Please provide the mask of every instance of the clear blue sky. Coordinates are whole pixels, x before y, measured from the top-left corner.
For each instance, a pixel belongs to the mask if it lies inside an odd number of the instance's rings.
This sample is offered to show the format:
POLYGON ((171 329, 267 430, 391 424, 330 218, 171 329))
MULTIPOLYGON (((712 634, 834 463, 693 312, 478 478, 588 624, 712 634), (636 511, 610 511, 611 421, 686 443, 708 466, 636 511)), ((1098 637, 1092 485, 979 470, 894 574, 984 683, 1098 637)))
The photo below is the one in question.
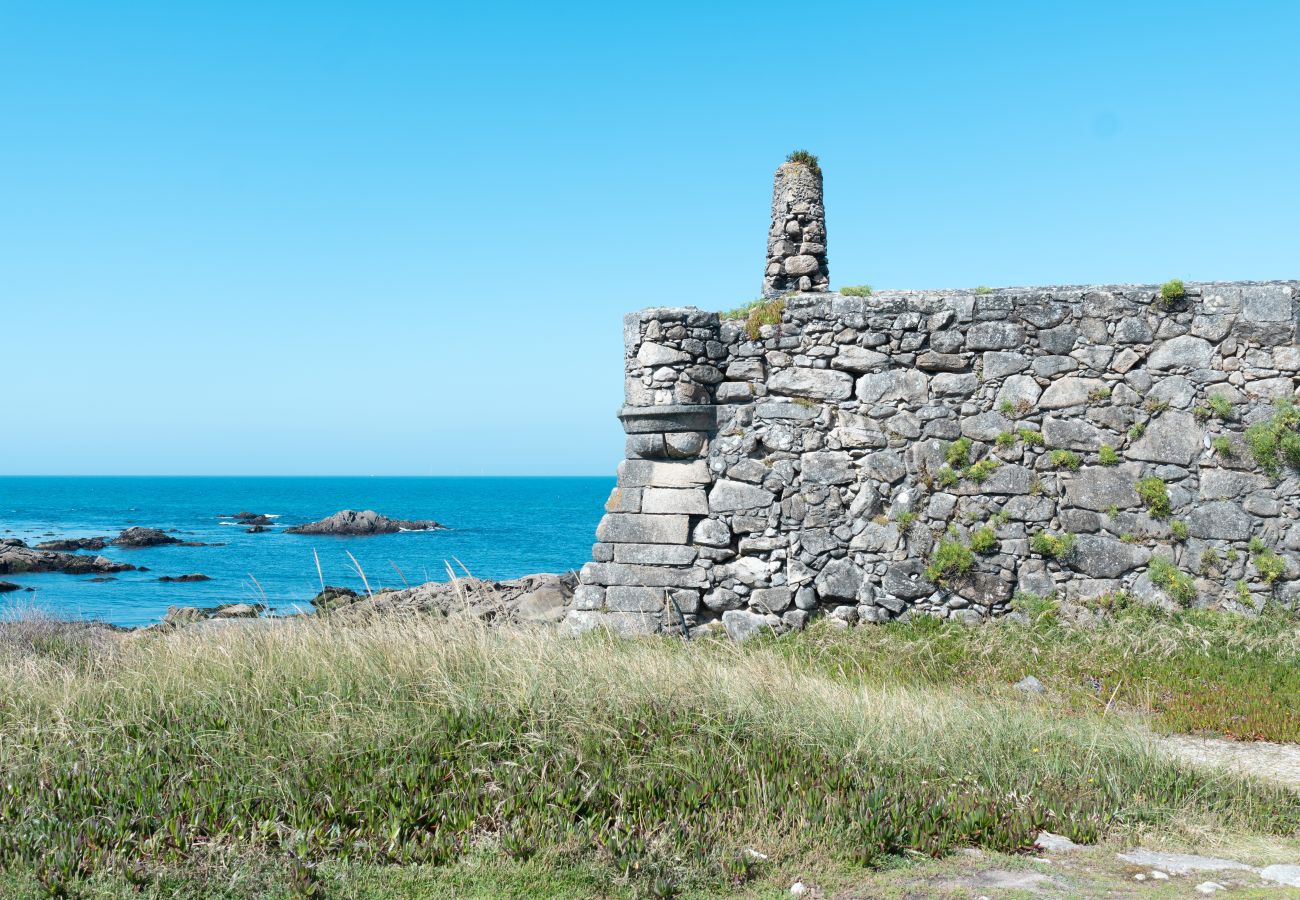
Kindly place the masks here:
POLYGON ((647 305, 735 306, 758 293, 772 171, 790 149, 805 146, 823 159, 832 283, 901 287, 1296 277, 1300 272, 1300 4, 1291 2, 442 4, 427 2, 0 2, 0 382, 4 390, 0 473, 610 474, 621 453, 621 313, 647 305))

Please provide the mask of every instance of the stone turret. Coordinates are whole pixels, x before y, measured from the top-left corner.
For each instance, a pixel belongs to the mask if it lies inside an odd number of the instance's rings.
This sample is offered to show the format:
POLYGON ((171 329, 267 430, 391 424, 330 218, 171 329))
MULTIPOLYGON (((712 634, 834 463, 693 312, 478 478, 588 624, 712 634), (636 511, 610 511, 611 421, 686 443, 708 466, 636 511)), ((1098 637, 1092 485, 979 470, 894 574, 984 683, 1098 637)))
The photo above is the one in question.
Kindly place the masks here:
POLYGON ((774 297, 792 291, 828 291, 829 283, 822 175, 816 157, 801 151, 794 154, 776 170, 772 200, 772 214, 768 240, 767 264, 763 284, 763 296, 774 297))

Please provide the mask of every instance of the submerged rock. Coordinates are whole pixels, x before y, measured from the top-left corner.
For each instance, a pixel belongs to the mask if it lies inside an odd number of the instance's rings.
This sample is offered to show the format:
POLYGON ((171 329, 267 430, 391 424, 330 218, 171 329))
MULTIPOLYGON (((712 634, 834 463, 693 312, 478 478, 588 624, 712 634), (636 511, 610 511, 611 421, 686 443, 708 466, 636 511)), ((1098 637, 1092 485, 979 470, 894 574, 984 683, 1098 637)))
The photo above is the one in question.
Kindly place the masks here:
POLYGON ((161 576, 157 579, 161 582, 167 582, 178 583, 207 581, 211 580, 210 576, 200 573, 194 573, 178 576, 161 576))
POLYGON ((6 593, 21 590, 21 586, 20 585, 5 581, 0 581, 0 593, 6 593))
POLYGON ((319 521, 286 529, 286 533, 350 536, 359 536, 395 533, 405 531, 422 531, 443 530, 444 526, 432 520, 403 520, 391 519, 372 510, 357 511, 353 510, 344 510, 319 521))

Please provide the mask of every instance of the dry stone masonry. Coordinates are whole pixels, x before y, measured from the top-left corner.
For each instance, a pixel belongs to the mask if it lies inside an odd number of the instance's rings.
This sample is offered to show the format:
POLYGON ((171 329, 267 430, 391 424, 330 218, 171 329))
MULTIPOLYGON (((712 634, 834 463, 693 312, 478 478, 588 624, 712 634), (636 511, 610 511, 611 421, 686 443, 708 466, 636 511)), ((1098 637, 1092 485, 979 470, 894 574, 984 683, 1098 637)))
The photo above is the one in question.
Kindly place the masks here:
POLYGON ((767 261, 762 294, 769 299, 791 291, 827 291, 829 287, 822 174, 813 157, 807 161, 788 161, 777 169, 774 179, 771 226, 769 231, 767 261))
MULTIPOLYGON (((780 322, 758 328, 693 308, 651 308, 625 317, 627 453, 566 622, 575 632, 603 625, 625 634, 723 627, 733 636, 800 628, 817 614, 846 625, 922 614, 967 620, 1008 613, 1016 594, 1050 595, 1081 603, 1123 592, 1145 602, 1214 605, 1246 610, 1274 602, 1295 606, 1300 590, 1300 477, 1285 464, 1270 473, 1248 446, 1244 433, 1253 424, 1275 421, 1280 402, 1295 397, 1300 366, 1300 281, 1188 285, 1187 296, 1167 305, 1156 287, 1112 286, 935 292, 885 292, 863 298, 817 293, 786 296, 780 322)), ((820 224, 820 193, 804 193, 805 175, 787 172, 787 192, 803 255, 817 257, 797 204, 808 203, 808 225, 820 224)), ((774 291, 784 286, 785 271, 770 275, 774 291)))

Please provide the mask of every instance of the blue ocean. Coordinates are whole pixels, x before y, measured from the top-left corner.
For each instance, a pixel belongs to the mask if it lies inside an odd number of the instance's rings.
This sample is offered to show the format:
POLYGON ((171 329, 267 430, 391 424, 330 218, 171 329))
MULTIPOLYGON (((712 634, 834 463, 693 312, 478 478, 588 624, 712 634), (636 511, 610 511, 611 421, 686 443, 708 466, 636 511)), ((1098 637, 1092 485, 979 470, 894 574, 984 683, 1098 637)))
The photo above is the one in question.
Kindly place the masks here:
POLYGON ((327 584, 363 589, 362 580, 347 553, 353 555, 373 589, 449 579, 448 571, 499 580, 537 572, 561 572, 579 567, 587 560, 613 477, 0 477, 0 536, 21 538, 30 545, 58 538, 114 536, 131 525, 160 528, 184 540, 221 545, 193 547, 171 545, 138 549, 107 547, 98 554, 150 569, 120 573, 105 581, 60 573, 5 575, 0 578, 35 590, 0 595, 0 603, 11 608, 32 606, 57 616, 90 618, 128 626, 156 623, 171 605, 205 606, 231 602, 263 602, 282 614, 306 608, 320 587, 315 551, 327 584), (284 527, 315 521, 347 508, 372 509, 392 518, 437 520, 448 530, 359 537, 330 537, 284 534, 284 527), (257 535, 223 517, 243 510, 273 516, 276 525, 257 535), (160 583, 160 575, 208 574, 210 582, 160 583))

